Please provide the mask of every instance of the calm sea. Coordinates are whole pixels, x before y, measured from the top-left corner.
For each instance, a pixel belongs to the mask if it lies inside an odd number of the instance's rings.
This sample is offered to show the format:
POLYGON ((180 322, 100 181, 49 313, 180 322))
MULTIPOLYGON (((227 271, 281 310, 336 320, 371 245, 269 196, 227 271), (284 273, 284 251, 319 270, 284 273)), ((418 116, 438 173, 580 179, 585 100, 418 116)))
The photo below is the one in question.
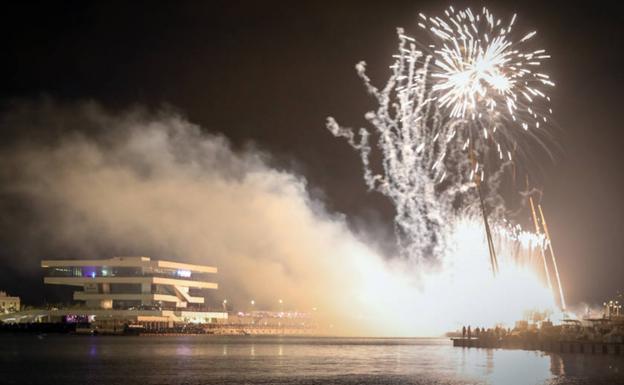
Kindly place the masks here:
POLYGON ((335 338, 182 336, 101 337, 71 336, 0 335, 0 384, 138 384, 142 385, 165 384, 407 384, 624 384, 624 356, 554 355, 531 351, 453 348, 447 339, 385 339, 335 338))

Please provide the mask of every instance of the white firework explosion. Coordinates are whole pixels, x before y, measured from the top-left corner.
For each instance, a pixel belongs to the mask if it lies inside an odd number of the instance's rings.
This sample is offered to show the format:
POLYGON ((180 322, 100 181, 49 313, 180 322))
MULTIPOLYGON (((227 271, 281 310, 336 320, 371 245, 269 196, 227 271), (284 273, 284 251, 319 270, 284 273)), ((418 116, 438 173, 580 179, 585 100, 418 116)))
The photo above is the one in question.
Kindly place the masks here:
MULTIPOLYGON (((548 56, 544 50, 525 50, 535 31, 516 39, 512 33, 515 16, 505 25, 486 9, 476 15, 469 9, 457 12, 450 6, 445 18, 420 16, 419 25, 427 31, 427 42, 407 36, 401 28, 397 29, 399 42, 387 83, 379 88, 373 85, 366 73, 365 62, 358 63, 356 68, 368 91, 377 101, 378 107, 365 115, 373 129, 362 128, 357 132, 341 126, 332 117, 328 118, 327 127, 335 136, 345 137, 360 154, 364 169, 364 178, 369 188, 380 192, 391 200, 396 210, 395 231, 402 255, 422 267, 436 266, 440 269, 431 275, 433 281, 445 282, 444 275, 450 274, 448 287, 454 286, 453 295, 479 289, 473 296, 480 301, 492 297, 492 293, 502 293, 501 303, 508 304, 508 294, 526 293, 528 289, 516 287, 519 283, 531 281, 530 287, 536 291, 534 296, 519 295, 519 308, 513 311, 510 320, 521 317, 521 309, 527 309, 541 301, 548 308, 555 309, 552 289, 543 281, 548 279, 548 272, 541 273, 548 241, 540 231, 530 232, 506 220, 506 203, 498 192, 506 166, 517 163, 512 153, 533 151, 524 137, 538 139, 550 112, 547 89, 554 85, 549 76, 535 71, 548 56), (491 227, 491 240, 501 264, 498 278, 482 274, 490 269, 485 242, 483 215, 488 216, 491 227), (452 272, 458 269, 464 277, 467 268, 473 268, 466 281, 459 283, 452 272), (370 156, 375 150, 370 141, 375 142, 380 156, 370 156), (373 159, 380 159, 380 165, 372 165, 373 159)), ((436 295, 447 289, 434 289, 436 295)))
POLYGON ((419 25, 427 30, 428 41, 424 44, 398 28, 399 46, 391 66, 392 74, 385 86, 377 89, 365 73, 365 65, 362 61, 356 67, 368 90, 377 100, 378 108, 365 115, 375 130, 359 129, 359 135, 329 118, 328 127, 334 135, 347 137, 351 145, 360 152, 364 167, 364 176, 369 188, 379 191, 391 199, 397 211, 395 221, 397 237, 403 254, 417 260, 439 259, 445 252, 454 221, 460 216, 481 216, 474 181, 485 182, 485 203, 495 225, 503 225, 505 214, 504 200, 496 193, 506 166, 510 164, 515 145, 520 137, 526 133, 529 123, 540 129, 539 120, 545 121, 544 108, 549 112, 546 88, 553 85, 548 76, 532 70, 548 57, 543 50, 524 52, 519 49, 535 35, 533 31, 514 41, 512 32, 515 16, 505 26, 486 9, 476 15, 469 9, 457 11, 450 7, 445 18, 419 15, 419 25), (373 149, 368 141, 375 137, 381 154, 381 167, 371 167, 370 160, 373 149))
POLYGON ((512 145, 517 138, 513 130, 519 126, 526 131, 530 129, 539 130, 548 120, 547 115, 552 113, 546 88, 554 86, 550 76, 538 70, 544 60, 551 57, 543 49, 525 50, 537 31, 515 37, 512 31, 516 18, 515 13, 508 23, 504 23, 484 7, 481 13, 474 14, 470 8, 456 12, 452 6, 445 11, 445 17, 428 17, 420 13, 418 25, 429 32, 432 41, 427 46, 434 60, 429 72, 434 84, 432 88, 439 107, 446 111, 451 119, 464 119, 475 133, 485 139, 491 136, 495 143, 501 160, 505 157, 511 159, 512 145), (507 147, 505 154, 501 146, 507 147))

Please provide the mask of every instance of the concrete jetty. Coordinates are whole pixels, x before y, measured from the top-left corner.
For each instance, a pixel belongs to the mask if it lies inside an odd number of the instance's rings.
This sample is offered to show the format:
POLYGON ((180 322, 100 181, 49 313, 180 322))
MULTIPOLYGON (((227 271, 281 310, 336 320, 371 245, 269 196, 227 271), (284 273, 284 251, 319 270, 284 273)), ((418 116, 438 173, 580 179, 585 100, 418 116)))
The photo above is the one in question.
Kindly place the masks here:
POLYGON ((624 356, 624 343, 620 342, 569 341, 547 339, 543 340, 528 338, 514 338, 513 336, 508 338, 451 338, 454 347, 496 349, 507 349, 538 350, 547 352, 564 353, 606 355, 619 355, 624 356))

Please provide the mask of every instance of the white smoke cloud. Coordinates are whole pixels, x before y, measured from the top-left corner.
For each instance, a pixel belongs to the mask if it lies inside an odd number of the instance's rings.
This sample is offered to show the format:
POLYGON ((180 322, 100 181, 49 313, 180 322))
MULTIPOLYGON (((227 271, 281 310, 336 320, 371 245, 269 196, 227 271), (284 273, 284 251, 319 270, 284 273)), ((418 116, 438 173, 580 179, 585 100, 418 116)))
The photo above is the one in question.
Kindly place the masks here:
POLYGON ((4 119, 4 123, 31 133, 33 128, 63 125, 53 140, 22 141, 0 151, 0 194, 25 201, 37 222, 20 230, 27 257, 40 259, 51 254, 69 257, 96 258, 123 255, 142 255, 218 266, 219 290, 212 295, 215 307, 224 298, 243 311, 254 298, 258 308, 278 308, 277 301, 282 298, 287 308, 310 311, 315 307, 324 326, 334 325, 332 331, 338 334, 377 335, 438 335, 467 321, 489 326, 495 321, 512 321, 529 305, 552 306, 552 298, 529 272, 502 269, 501 280, 492 281, 484 236, 480 223, 460 226, 454 236, 463 249, 451 248, 436 272, 426 272, 404 260, 382 256, 372 244, 350 231, 342 215, 329 213, 321 202, 310 197, 304 177, 270 166, 269 156, 253 148, 236 153, 224 136, 203 133, 201 129, 173 112, 149 114, 137 110, 114 116, 91 104, 77 108, 49 108, 4 119), (35 114, 37 119, 18 118, 35 114))
MULTIPOLYGON (((266 155, 256 149, 235 153, 224 136, 202 133, 199 127, 172 113, 146 114, 137 110, 113 117, 91 104, 75 109, 72 123, 77 127, 66 127, 60 139, 51 144, 24 142, 4 151, 1 156, 2 179, 11 183, 4 183, 3 193, 24 198, 32 205, 39 222, 34 231, 48 240, 35 257, 42 257, 53 250, 69 250, 73 257, 94 258, 120 254, 149 255, 218 266, 220 289, 215 298, 225 298, 244 310, 251 299, 255 299, 258 307, 275 308, 279 297, 290 307, 305 311, 315 308, 339 331, 353 333, 374 333, 375 326, 362 321, 370 316, 365 313, 377 306, 367 295, 367 288, 376 285, 370 280, 386 271, 385 261, 349 231, 343 216, 329 213, 307 193, 305 178, 270 167, 266 155), (78 130, 85 126, 99 128, 97 134, 85 135, 78 130)), ((54 115, 53 108, 45 114, 54 115)))

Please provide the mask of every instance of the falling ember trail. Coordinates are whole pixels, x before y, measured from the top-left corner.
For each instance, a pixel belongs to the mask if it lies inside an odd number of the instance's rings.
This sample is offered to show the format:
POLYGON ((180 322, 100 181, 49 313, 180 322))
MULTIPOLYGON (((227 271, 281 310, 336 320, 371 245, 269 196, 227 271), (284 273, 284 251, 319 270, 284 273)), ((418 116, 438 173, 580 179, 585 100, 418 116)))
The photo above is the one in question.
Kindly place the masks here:
MULTIPOLYGON (((541 248, 540 251, 544 268, 544 272, 548 286, 551 291, 553 290, 552 283, 550 278, 550 274, 546 257, 545 252, 543 248, 541 248)), ((529 202, 531 210, 533 221, 535 228, 535 233, 539 235, 541 233, 539 224, 532 196, 529 194, 529 202)), ((527 181, 528 183, 528 176, 527 181)))
POLYGON ((551 257, 554 268, 556 278, 559 291, 560 301, 562 311, 566 312, 566 304, 562 286, 560 277, 555 256, 548 228, 544 214, 542 208, 540 204, 538 204, 538 208, 540 213, 544 230, 546 236, 551 257))
MULTIPOLYGON (((481 183, 481 179, 477 176, 475 176, 475 182, 481 209, 482 215, 483 220, 486 233, 487 242, 493 276, 495 277, 498 272, 498 263, 495 249, 492 238, 491 230, 489 224, 484 200, 483 195, 481 183)), ((472 150, 471 148, 470 155, 471 163, 476 166, 476 161, 472 150)))
POLYGON ((482 190, 480 181, 477 180, 477 188, 481 207, 486 234, 491 264, 492 270, 494 277, 498 272, 498 263, 494 246, 491 232, 487 217, 487 215, 483 198, 482 190))

